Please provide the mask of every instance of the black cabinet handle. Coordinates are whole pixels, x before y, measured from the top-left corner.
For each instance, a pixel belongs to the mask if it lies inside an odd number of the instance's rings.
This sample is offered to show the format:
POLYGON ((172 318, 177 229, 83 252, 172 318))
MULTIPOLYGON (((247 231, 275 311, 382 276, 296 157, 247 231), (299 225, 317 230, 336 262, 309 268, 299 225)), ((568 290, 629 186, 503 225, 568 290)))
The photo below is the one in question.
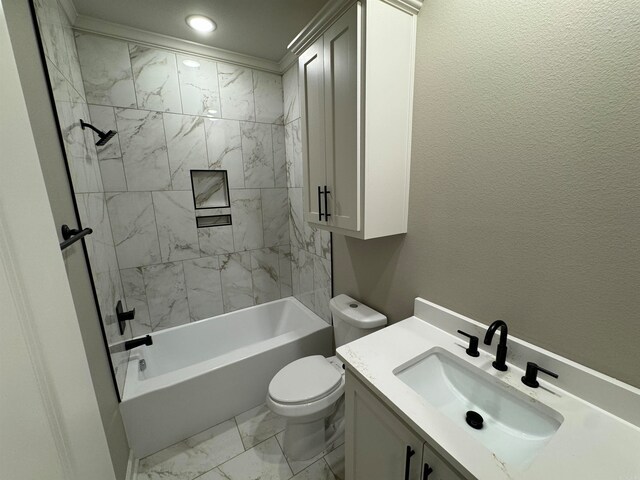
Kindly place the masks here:
POLYGON ((433 469, 430 467, 428 463, 425 463, 424 465, 423 476, 423 480, 428 480, 429 477, 432 472, 433 474, 433 469))
POLYGON ((318 197, 318 208, 319 214, 318 212, 319 217, 319 221, 322 221, 323 214, 322 211, 322 201, 321 203, 322 190, 320 186, 317 187, 318 197))
POLYGON ((415 454, 415 450, 413 450, 411 446, 408 445, 406 448, 405 470, 405 474, 404 478, 405 480, 409 480, 410 469, 411 457, 415 454))
POLYGON ((327 188, 326 184, 324 187, 324 198, 325 220, 328 221, 328 219, 331 215, 328 211, 328 195, 330 192, 327 188))

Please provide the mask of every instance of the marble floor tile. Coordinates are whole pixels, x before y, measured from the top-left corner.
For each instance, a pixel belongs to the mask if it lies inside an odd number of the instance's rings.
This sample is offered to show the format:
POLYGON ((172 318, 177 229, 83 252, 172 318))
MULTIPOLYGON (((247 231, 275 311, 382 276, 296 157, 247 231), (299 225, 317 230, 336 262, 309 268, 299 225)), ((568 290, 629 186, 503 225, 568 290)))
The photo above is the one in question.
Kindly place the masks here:
POLYGON ((229 461, 219 466, 220 471, 227 479, 238 480, 256 479, 265 480, 289 480, 293 474, 287 463, 285 458, 275 437, 271 437, 263 442, 229 461))
POLYGON ((294 476, 291 480, 336 480, 336 478, 328 465, 325 460, 326 459, 321 458, 310 466, 294 476))
POLYGON ((337 480, 344 480, 345 476, 345 448, 344 443, 327 454, 325 458, 334 475, 337 480))
POLYGON ((192 480, 209 471, 215 467, 243 452, 243 446, 235 422, 231 419, 157 453, 143 459, 140 462, 137 480, 192 480))
POLYGON ((215 468, 197 478, 197 480, 229 480, 229 477, 225 476, 218 468, 215 468))
POLYGON ((264 404, 245 412, 235 417, 245 449, 249 449, 269 438, 283 431, 286 425, 286 419, 270 411, 268 407, 264 404))

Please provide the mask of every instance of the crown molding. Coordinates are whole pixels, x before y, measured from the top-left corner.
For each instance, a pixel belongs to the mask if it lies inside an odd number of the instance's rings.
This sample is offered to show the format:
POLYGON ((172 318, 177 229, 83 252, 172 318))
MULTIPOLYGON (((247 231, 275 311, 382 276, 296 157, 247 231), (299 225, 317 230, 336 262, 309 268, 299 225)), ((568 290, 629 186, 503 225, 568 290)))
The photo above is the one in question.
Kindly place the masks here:
POLYGON ((77 10, 72 0, 59 0, 60 4, 68 18, 71 24, 74 25, 78 16, 77 10))
MULTIPOLYGON (((312 19, 290 43, 287 48, 296 55, 300 55, 306 49, 332 24, 356 2, 356 0, 330 0, 312 19)), ((358 0, 365 4, 369 1, 381 1, 412 15, 417 15, 422 7, 423 0, 358 0)))
POLYGON ((274 73, 281 74, 280 63, 274 61, 217 48, 194 42, 114 23, 83 15, 78 15, 73 25, 75 30, 88 33, 96 34, 152 47, 158 47, 181 54, 201 57, 274 73))
POLYGON ((412 15, 417 15, 422 7, 423 0, 380 0, 412 15))
POLYGON ((305 50, 334 22, 355 3, 355 0, 330 0, 312 19, 290 43, 287 48, 296 55, 300 55, 305 50))
POLYGON ((280 70, 283 75, 293 64, 297 62, 298 56, 292 52, 288 51, 279 62, 280 70))

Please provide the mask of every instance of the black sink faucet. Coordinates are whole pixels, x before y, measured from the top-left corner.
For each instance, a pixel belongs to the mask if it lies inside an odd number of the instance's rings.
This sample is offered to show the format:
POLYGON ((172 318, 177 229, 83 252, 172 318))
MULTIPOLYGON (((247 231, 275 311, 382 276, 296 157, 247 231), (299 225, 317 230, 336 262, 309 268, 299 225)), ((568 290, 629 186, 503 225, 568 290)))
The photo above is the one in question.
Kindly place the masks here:
POLYGON ((495 333, 498 328, 500 329, 500 338, 496 353, 496 359, 492 364, 494 368, 500 371, 506 371, 508 367, 506 366, 507 344, 508 328, 505 322, 501 320, 496 320, 488 327, 484 340, 484 344, 491 345, 492 340, 495 333))

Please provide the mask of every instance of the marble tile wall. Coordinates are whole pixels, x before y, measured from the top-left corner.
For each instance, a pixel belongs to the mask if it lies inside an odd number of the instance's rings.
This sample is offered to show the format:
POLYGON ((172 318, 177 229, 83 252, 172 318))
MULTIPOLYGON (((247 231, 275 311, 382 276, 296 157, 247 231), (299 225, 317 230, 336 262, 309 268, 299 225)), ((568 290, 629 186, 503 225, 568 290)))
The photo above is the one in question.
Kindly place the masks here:
MULTIPOLYGON (((117 136, 106 146, 96 148, 94 134, 89 130, 83 131, 80 126, 80 119, 97 122, 103 130, 115 129, 115 119, 112 108, 93 107, 88 105, 73 31, 66 14, 56 0, 35 0, 35 8, 55 104, 79 214, 83 227, 92 227, 93 234, 85 238, 98 302, 107 339, 110 345, 132 337, 131 329, 127 329, 124 335, 120 335, 115 316, 115 306, 118 300, 125 300, 119 269, 116 245, 114 241, 107 203, 110 190, 126 189, 121 156, 119 154, 119 140, 117 136)), ((127 351, 111 355, 119 391, 123 391, 129 356, 127 351)), ((133 105, 133 102, 126 103, 127 91, 118 84, 112 86, 113 94, 123 106, 133 105)), ((97 72, 90 82, 102 82, 106 78, 97 72)), ((107 46, 102 55, 110 56, 115 52, 107 46)), ((116 71, 109 78, 120 75, 116 71)))
POLYGON ((315 228, 303 220, 303 192, 302 149, 300 131, 300 115, 297 64, 286 71, 283 77, 285 148, 285 164, 289 209, 288 222, 291 252, 292 270, 292 293, 300 301, 328 322, 331 321, 329 306, 332 291, 331 268, 331 233, 315 228))
POLYGON ((290 132, 299 121, 293 107, 284 115, 283 77, 243 67, 83 33, 76 33, 81 69, 90 109, 101 128, 118 130, 117 141, 97 151, 124 296, 130 309, 136 307, 136 319, 131 325, 136 336, 296 294, 306 304, 328 320, 328 298, 330 294, 329 237, 303 226, 300 214, 294 221, 289 200, 301 198, 301 180, 294 179, 295 165, 301 171, 300 145, 295 146, 290 132), (227 169, 233 225, 209 228, 196 228, 189 170, 194 169, 227 169), (300 268, 292 266, 302 250, 308 257, 307 275, 301 284, 300 268), (304 232, 293 244, 291 232, 304 232), (325 250, 316 255, 315 241, 321 250, 323 237, 325 250), (310 238, 309 245, 302 243, 303 234, 310 238), (200 67, 189 67, 194 60, 200 67))
MULTIPOLYGON (((36 0, 36 10, 62 134, 82 224, 95 230, 87 240, 94 282, 109 343, 292 295, 330 322, 328 303, 331 293, 331 235, 306 225, 302 216, 302 162, 296 68, 281 76, 189 55, 178 55, 164 50, 90 34, 74 32, 57 0, 36 0), (231 226, 197 229, 191 190, 190 169, 227 169, 233 222, 231 226), (114 306, 121 299, 127 309, 136 308, 136 319, 121 337, 117 329, 114 306), (106 146, 96 147, 94 133, 80 129, 80 117, 103 129, 119 132, 106 146), (199 68, 189 67, 185 60, 198 61, 199 68)), ((119 388, 123 392, 128 353, 112 357, 119 388)))

